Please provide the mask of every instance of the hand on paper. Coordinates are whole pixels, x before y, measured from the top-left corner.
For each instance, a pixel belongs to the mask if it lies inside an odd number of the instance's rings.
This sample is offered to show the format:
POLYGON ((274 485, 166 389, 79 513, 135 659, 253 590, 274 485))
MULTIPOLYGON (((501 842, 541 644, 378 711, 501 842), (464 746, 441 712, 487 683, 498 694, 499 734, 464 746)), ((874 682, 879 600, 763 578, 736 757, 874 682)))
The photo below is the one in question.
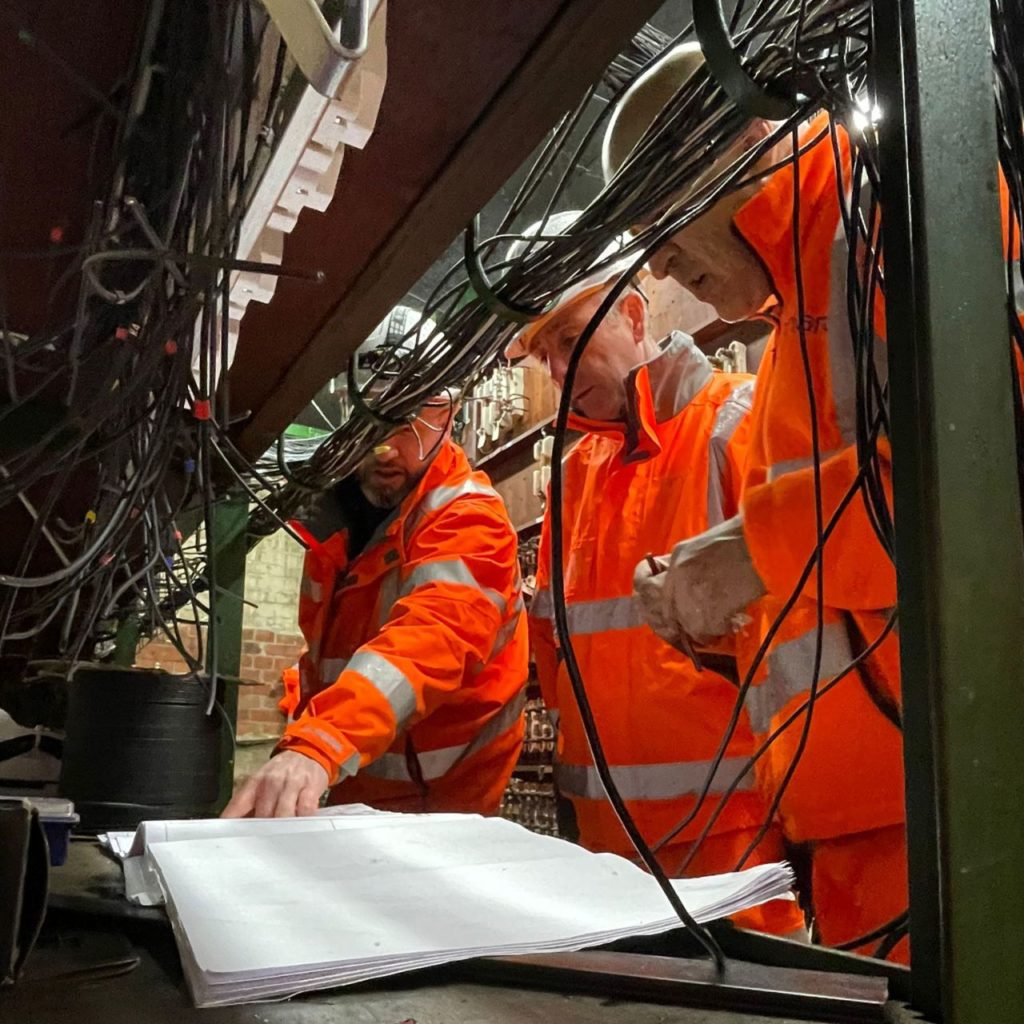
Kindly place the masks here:
POLYGON ((328 776, 326 771, 312 759, 293 751, 285 751, 275 756, 237 790, 220 816, 227 818, 252 816, 258 818, 306 816, 316 814, 322 793, 328 788, 328 776))

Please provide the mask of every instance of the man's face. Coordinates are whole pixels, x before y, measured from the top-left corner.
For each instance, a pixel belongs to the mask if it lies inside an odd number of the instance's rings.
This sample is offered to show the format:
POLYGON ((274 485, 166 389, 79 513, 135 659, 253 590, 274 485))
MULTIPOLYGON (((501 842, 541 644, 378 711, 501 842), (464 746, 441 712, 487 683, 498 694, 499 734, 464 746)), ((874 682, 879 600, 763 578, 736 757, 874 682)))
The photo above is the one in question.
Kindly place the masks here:
POLYGON ((712 305, 723 320, 733 322, 748 319, 756 314, 772 294, 771 280, 761 261, 732 226, 732 218, 739 204, 734 197, 726 197, 695 221, 672 236, 649 260, 649 267, 654 277, 660 279, 671 277, 701 301, 712 305))
MULTIPOLYGON (((646 334, 646 315, 643 300, 633 291, 627 293, 597 327, 582 356, 575 375, 572 398, 572 407, 589 419, 612 421, 622 419, 625 400, 624 382, 632 368, 643 359, 646 334)), ((547 321, 530 341, 530 353, 539 360, 560 388, 563 384, 570 357, 578 340, 607 293, 607 288, 587 298, 568 305, 547 321)))
POLYGON ((450 433, 454 410, 446 401, 437 406, 425 406, 413 422, 394 431, 377 447, 387 450, 374 451, 361 462, 356 471, 356 477, 367 500, 376 507, 388 509, 396 508, 408 494, 413 491, 425 473, 444 440, 450 433))
MULTIPOLYGON (((773 293, 773 284, 765 266, 732 224, 737 212, 762 185, 755 181, 740 189, 726 194, 697 219, 670 238, 650 259, 648 265, 654 277, 660 279, 671 277, 701 301, 713 306, 721 319, 732 323, 749 319, 761 309, 773 293)), ((695 188, 711 182, 751 147, 763 140, 773 129, 767 121, 754 120, 729 150, 709 167, 695 184, 695 188)), ((784 139, 761 156, 756 167, 763 169, 781 161, 792 151, 789 141, 784 139)), ((660 213, 638 225, 637 229, 648 226, 660 213)))

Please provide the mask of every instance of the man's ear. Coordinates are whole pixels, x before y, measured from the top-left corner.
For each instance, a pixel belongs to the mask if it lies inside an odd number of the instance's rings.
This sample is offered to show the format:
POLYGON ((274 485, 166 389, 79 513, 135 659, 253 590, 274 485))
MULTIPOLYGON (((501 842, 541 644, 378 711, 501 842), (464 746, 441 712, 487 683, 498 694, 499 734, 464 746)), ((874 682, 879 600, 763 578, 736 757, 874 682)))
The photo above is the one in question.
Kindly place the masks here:
POLYGON ((738 148, 742 151, 747 150, 769 136, 777 125, 762 118, 753 118, 743 130, 738 140, 738 148))
POLYGON ((645 302, 636 291, 631 290, 621 299, 619 307, 620 311, 630 324, 634 340, 637 345, 641 345, 646 337, 646 318, 647 312, 645 302))

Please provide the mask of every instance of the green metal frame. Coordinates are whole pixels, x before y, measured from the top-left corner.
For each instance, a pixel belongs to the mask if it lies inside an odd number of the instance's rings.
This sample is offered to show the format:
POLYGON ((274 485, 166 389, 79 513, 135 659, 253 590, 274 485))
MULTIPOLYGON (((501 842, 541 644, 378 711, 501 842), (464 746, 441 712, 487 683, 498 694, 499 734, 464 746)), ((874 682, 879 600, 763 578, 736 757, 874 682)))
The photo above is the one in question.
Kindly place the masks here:
POLYGON ((915 1008, 948 1024, 1024 1021, 1024 855, 1022 743, 1024 730, 1024 555, 997 185, 996 133, 988 0, 875 0, 882 113, 882 164, 888 325, 911 890, 912 982, 915 1008))
POLYGON ((216 632, 216 644, 207 643, 207 670, 218 683, 226 723, 231 728, 225 729, 220 793, 217 812, 230 800, 233 784, 238 701, 238 676, 240 671, 249 506, 246 496, 241 492, 229 494, 218 501, 213 508, 211 536, 207 540, 212 627, 216 632))

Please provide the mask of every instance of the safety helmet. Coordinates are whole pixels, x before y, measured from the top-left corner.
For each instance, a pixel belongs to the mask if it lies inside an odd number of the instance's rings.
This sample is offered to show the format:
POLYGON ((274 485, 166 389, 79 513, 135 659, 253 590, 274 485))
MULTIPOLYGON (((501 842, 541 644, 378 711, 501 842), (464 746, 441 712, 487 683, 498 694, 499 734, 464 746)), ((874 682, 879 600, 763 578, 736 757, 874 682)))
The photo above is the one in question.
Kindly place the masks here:
MULTIPOLYGON (((401 376, 413 358, 429 363, 444 351, 445 339, 432 318, 423 316, 421 312, 410 306, 398 305, 378 324, 353 355, 353 378, 358 389, 372 397, 387 384, 401 376)), ((460 396, 460 388, 447 387, 425 404, 449 404, 460 396)))
POLYGON ((605 183, 609 182, 618 172, 645 133, 676 94, 705 62, 699 43, 687 42, 671 48, 633 82, 617 102, 605 131, 602 148, 602 167, 605 183))
MULTIPOLYGON (((626 238, 620 237, 612 241, 602 252, 596 262, 605 264, 574 283, 559 294, 549 309, 537 319, 530 322, 522 327, 504 350, 507 359, 519 359, 530 355, 530 341, 551 318, 572 304, 586 299, 620 277, 635 261, 635 254, 618 258, 609 263, 605 263, 626 245, 626 238)), ((547 243, 530 241, 539 234, 550 235, 564 235, 581 214, 581 211, 573 210, 555 214, 534 224, 523 233, 524 238, 516 239, 510 246, 506 255, 506 262, 514 262, 522 256, 528 245, 535 249, 541 249, 547 243)))

